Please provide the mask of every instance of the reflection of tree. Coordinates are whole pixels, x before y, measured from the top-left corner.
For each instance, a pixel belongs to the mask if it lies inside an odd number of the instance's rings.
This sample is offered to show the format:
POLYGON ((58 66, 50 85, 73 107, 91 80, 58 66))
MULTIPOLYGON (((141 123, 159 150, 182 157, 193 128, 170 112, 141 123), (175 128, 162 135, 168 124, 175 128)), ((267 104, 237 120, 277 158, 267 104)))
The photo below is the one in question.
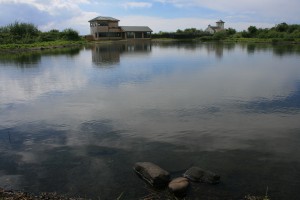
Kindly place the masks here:
POLYGON ((72 57, 79 54, 80 50, 80 48, 64 48, 60 49, 55 49, 39 51, 27 52, 7 53, 8 52, 2 53, 0 53, 0 64, 6 65, 11 64, 13 64, 9 66, 12 66, 20 68, 28 68, 37 67, 41 60, 41 57, 44 56, 63 55, 72 57))
POLYGON ((272 53, 276 56, 281 56, 295 54, 299 55, 300 53, 300 46, 298 45, 284 44, 280 45, 268 44, 257 44, 253 43, 245 44, 242 43, 238 45, 243 49, 246 49, 248 54, 252 54, 257 51, 268 52, 274 52, 272 53))
POLYGON ((120 62, 120 55, 124 53, 147 53, 151 51, 151 42, 147 41, 137 41, 135 42, 120 43, 108 44, 99 44, 92 47, 92 59, 93 63, 101 67, 106 67, 111 66, 120 62))
POLYGON ((223 56, 223 52, 224 50, 229 51, 233 50, 235 48, 235 44, 233 43, 223 44, 225 43, 216 43, 214 42, 210 43, 206 43, 191 41, 177 41, 173 42, 166 42, 156 43, 154 44, 158 46, 161 48, 172 48, 177 47, 175 48, 182 49, 195 51, 198 49, 204 49, 209 53, 215 53, 216 57, 220 58, 223 56))

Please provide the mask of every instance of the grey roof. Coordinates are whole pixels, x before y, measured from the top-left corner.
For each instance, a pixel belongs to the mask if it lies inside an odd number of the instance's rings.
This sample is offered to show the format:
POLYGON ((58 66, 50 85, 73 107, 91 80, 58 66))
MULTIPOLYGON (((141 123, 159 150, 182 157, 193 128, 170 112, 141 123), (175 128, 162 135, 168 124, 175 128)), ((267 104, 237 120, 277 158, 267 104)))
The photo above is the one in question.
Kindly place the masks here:
POLYGON ((121 21, 119 20, 111 17, 99 16, 93 19, 89 20, 89 22, 93 21, 97 21, 101 20, 106 21, 121 21))
POLYGON ((224 21, 220 20, 215 23, 226 23, 224 21))
POLYGON ((120 26, 123 31, 126 32, 152 32, 152 30, 147 26, 120 26))

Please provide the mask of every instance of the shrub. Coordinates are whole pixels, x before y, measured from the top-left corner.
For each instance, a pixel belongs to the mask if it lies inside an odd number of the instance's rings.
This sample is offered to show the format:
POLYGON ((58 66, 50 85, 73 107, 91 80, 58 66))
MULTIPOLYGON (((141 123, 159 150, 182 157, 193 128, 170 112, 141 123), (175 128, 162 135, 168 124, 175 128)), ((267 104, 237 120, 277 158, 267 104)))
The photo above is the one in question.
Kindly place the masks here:
POLYGON ((73 41, 81 39, 80 38, 79 33, 76 31, 70 28, 63 30, 62 34, 62 38, 66 40, 73 40, 73 41))

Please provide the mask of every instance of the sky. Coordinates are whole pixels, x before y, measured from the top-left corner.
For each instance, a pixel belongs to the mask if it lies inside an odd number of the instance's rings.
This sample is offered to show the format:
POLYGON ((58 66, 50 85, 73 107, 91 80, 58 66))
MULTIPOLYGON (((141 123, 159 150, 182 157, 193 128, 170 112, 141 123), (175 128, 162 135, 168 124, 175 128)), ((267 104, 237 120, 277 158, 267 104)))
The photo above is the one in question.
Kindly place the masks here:
POLYGON ((41 31, 48 31, 52 29, 62 30, 66 28, 72 28, 78 31, 81 35, 89 34, 90 30, 88 21, 98 16, 107 16, 116 18, 120 20, 119 25, 124 26, 149 26, 154 32, 165 31, 175 31, 178 29, 195 28, 204 30, 209 24, 214 26, 216 21, 221 20, 225 21, 225 28, 233 28, 239 31, 247 29, 251 24, 260 28, 269 28, 283 22, 290 24, 300 24, 300 0, 144 0, 140 1, 134 0, 0 0, 0 26, 4 26, 12 23, 16 21, 35 24, 41 31))

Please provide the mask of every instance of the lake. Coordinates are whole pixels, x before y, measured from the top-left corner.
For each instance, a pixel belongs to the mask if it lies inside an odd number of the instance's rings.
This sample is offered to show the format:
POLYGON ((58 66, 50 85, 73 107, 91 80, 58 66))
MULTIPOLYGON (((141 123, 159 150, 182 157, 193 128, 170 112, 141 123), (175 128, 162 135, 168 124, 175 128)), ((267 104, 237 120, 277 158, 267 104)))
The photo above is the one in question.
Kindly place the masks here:
POLYGON ((135 162, 142 161, 153 162, 170 172, 173 177, 181 176, 188 167, 197 166, 221 174, 221 184, 215 185, 194 182, 190 188, 187 199, 241 199, 247 194, 263 196, 267 193, 271 199, 299 199, 300 169, 300 45, 244 44, 200 43, 178 42, 124 42, 124 43, 101 44, 79 48, 0 54, 0 187, 31 192, 56 192, 69 195, 97 199, 165 199, 168 194, 164 191, 155 191, 136 175, 132 168, 135 162))

